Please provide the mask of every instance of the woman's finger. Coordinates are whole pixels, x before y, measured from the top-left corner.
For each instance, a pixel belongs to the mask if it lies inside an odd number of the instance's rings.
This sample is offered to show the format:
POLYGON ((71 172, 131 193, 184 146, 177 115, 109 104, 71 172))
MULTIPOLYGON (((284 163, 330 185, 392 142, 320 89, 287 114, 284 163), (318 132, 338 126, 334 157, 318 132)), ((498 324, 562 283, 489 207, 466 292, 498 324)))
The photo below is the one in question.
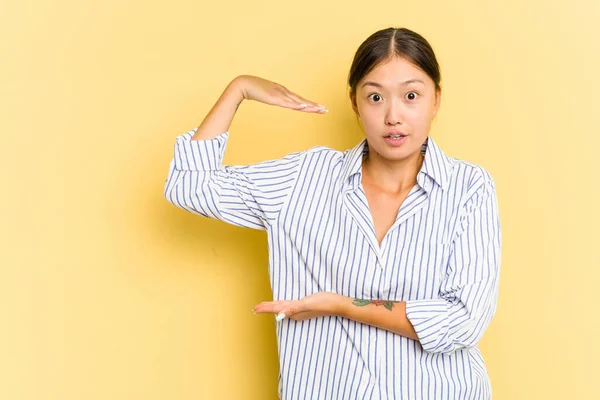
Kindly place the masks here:
POLYGON ((274 104, 283 107, 302 111, 311 107, 306 104, 298 103, 298 102, 284 94, 275 101, 274 104))
POLYGON ((292 317, 301 312, 303 311, 299 309, 295 306, 287 306, 285 307, 278 307, 276 311, 274 312, 278 315, 276 315, 276 320, 279 321, 287 317, 292 317))
POLYGON ((314 111, 321 112, 327 112, 327 109, 322 105, 304 98, 290 91, 286 91, 286 95, 293 100, 301 104, 306 104, 307 106, 305 111, 309 111, 314 112, 314 111))
MULTIPOLYGON (((285 315, 284 318, 289 318, 298 321, 324 316, 324 314, 320 312, 311 310, 305 311, 294 312, 292 313, 287 310, 283 310, 281 314, 285 315)), ((276 319, 277 321, 277 316, 276 319)))
POLYGON ((285 92, 287 96, 291 97, 291 98, 300 103, 304 103, 317 108, 325 108, 324 106, 318 103, 309 100, 291 91, 287 90, 285 92))
POLYGON ((278 313, 282 310, 292 305, 294 301, 286 300, 281 301, 263 302, 256 306, 252 309, 255 314, 260 313, 278 313))
POLYGON ((316 112, 320 110, 320 109, 310 104, 305 102, 299 101, 285 93, 284 95, 288 101, 292 102, 292 106, 289 108, 292 108, 296 110, 307 112, 316 112))
POLYGON ((262 303, 251 310, 256 314, 266 313, 275 314, 275 319, 279 322, 285 318, 289 318, 294 320, 299 321, 316 317, 323 316, 322 312, 314 310, 302 310, 296 306, 290 307, 289 301, 286 301, 287 304, 277 304, 277 302, 270 302, 270 304, 262 303))

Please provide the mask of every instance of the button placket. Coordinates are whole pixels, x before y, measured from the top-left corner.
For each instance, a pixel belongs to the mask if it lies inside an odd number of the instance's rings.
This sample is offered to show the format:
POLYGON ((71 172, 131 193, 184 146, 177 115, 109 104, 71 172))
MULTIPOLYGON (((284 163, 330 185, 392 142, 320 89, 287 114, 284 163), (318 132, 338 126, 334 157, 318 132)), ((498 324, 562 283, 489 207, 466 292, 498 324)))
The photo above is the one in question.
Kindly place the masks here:
POLYGON ((376 385, 377 381, 377 377, 376 375, 380 370, 380 352, 377 345, 378 332, 376 328, 370 338, 371 344, 370 349, 372 354, 374 358, 374 368, 373 373, 370 380, 371 385, 376 385))
POLYGON ((364 345, 367 350, 369 354, 370 362, 368 363, 366 376, 363 377, 363 382, 367 385, 375 385, 376 381, 376 374, 379 361, 378 350, 376 346, 377 332, 369 329, 369 334, 362 339, 365 340, 364 345))

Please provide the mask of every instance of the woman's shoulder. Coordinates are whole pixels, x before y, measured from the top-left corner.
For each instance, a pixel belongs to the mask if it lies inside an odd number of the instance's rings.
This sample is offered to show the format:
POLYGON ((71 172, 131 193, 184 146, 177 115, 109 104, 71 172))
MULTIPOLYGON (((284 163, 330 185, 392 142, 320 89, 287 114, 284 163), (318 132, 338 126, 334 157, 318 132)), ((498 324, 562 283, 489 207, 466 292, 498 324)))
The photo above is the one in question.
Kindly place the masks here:
POLYGON ((448 187, 448 193, 454 193, 454 197, 458 194, 460 198, 467 199, 478 193, 483 193, 487 191, 495 192, 496 183, 491 173, 487 168, 480 164, 456 158, 452 158, 452 162, 453 166, 451 172, 448 187))
POLYGON ((343 152, 336 149, 334 149, 324 145, 315 145, 305 150, 305 152, 309 153, 310 154, 320 154, 332 156, 337 156, 341 157, 344 153, 343 152))
POLYGON ((326 162, 330 164, 342 161, 345 153, 336 149, 327 146, 321 145, 317 145, 308 148, 298 153, 304 157, 307 161, 312 162, 326 162))
POLYGON ((466 181, 471 186, 476 183, 480 181, 484 181, 493 182, 494 180, 489 170, 483 166, 483 165, 461 159, 453 158, 453 165, 454 163, 452 174, 455 180, 466 181))

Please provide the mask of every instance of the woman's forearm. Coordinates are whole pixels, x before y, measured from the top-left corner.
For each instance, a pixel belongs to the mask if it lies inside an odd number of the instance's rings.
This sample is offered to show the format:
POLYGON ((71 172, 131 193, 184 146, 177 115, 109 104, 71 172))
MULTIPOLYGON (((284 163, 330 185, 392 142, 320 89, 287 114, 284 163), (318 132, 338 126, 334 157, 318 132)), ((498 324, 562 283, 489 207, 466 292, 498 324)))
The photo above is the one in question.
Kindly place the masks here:
POLYGON ((230 82, 217 101, 199 126, 191 140, 202 140, 211 139, 229 130, 233 119, 239 106, 244 99, 243 91, 241 85, 243 85, 239 76, 230 82))
POLYGON ((415 340, 419 339, 411 323, 406 316, 406 302, 402 301, 386 301, 359 299, 343 296, 340 295, 338 303, 333 312, 336 315, 381 328, 415 340))

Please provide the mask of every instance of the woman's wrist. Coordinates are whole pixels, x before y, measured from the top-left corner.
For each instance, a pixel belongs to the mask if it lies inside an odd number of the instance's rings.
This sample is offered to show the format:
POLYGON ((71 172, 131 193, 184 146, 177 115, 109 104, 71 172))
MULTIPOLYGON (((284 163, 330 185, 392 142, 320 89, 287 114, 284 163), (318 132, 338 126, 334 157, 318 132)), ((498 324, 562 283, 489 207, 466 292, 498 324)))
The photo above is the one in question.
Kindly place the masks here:
POLYGON ((338 294, 334 300, 330 305, 329 310, 328 310, 331 315, 340 316, 344 316, 345 314, 345 310, 348 306, 348 302, 350 298, 345 296, 341 295, 338 294))
POLYGON ((231 96, 236 100, 238 104, 244 100, 248 99, 246 90, 245 81, 244 75, 239 75, 232 80, 227 87, 226 91, 227 90, 231 91, 231 96))
POLYGON ((229 130, 230 126, 239 106, 244 99, 242 89, 241 82, 234 78, 227 86, 221 95, 200 125, 191 140, 204 140, 213 138, 224 132, 229 130))

